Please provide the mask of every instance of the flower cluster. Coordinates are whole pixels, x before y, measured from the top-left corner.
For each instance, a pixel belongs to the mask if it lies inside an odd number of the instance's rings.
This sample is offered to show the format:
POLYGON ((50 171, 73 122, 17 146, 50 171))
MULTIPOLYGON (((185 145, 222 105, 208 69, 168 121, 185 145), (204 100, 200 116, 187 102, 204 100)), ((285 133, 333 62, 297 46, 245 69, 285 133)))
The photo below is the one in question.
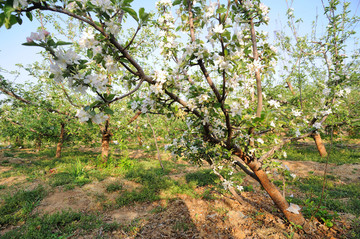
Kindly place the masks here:
POLYGON ((81 109, 77 111, 76 117, 78 117, 80 122, 84 123, 85 122, 89 121, 91 119, 93 123, 98 124, 99 124, 107 120, 109 117, 102 112, 99 113, 94 115, 89 114, 89 113, 82 109, 81 109))
POLYGON ((46 37, 50 35, 50 33, 48 31, 44 30, 40 30, 37 32, 32 32, 29 38, 28 36, 26 39, 26 41, 29 43, 36 41, 45 41, 46 37))

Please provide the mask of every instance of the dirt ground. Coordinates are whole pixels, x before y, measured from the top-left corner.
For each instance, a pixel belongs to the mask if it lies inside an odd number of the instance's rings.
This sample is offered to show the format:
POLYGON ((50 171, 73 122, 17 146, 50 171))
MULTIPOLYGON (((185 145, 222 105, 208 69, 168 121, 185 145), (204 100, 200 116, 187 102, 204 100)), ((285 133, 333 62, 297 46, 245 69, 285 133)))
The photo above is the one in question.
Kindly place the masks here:
MULTIPOLYGON (((333 228, 328 228, 317 221, 310 222, 311 228, 307 233, 300 231, 296 232, 291 225, 284 220, 267 194, 256 186, 254 192, 242 192, 240 196, 241 200, 237 201, 231 195, 225 195, 215 192, 218 196, 216 200, 195 199, 189 196, 180 194, 173 200, 168 201, 164 200, 151 203, 141 203, 114 210, 104 209, 98 195, 105 195, 108 201, 114 201, 117 196, 116 192, 110 193, 106 191, 106 187, 109 183, 121 180, 125 188, 131 190, 140 186, 136 183, 114 177, 110 177, 100 182, 96 181, 89 184, 66 191, 59 187, 51 190, 47 197, 40 203, 33 213, 53 213, 68 209, 75 211, 101 213, 107 222, 116 222, 126 225, 136 224, 138 228, 136 232, 127 233, 123 230, 119 230, 109 233, 105 233, 100 230, 85 236, 75 235, 71 238, 93 238, 99 236, 104 236, 110 238, 204 238, 208 239, 217 238, 234 238, 238 239, 249 238, 346 238, 344 233, 349 227, 348 217, 344 214, 333 228), (293 237, 289 236, 294 231, 293 237)), ((317 175, 322 175, 325 165, 317 162, 283 161, 287 166, 299 176, 308 176, 310 171, 317 175)), ((355 168, 360 171, 360 164, 335 166, 329 163, 327 171, 343 180, 349 180, 353 182, 360 182, 360 175, 350 173, 355 168)), ((28 183, 23 176, 0 178, 0 184, 9 186, 21 183, 27 188, 36 188, 37 182, 28 183)), ((0 172, 11 171, 11 167, 0 166, 0 172)), ((173 178, 181 178, 185 174, 169 175, 173 178)), ((13 228, 1 228, 1 234, 13 228)), ((246 177, 245 182, 252 184, 252 180, 246 177)), ((197 189, 200 193, 204 188, 197 189)), ((12 164, 12 159, 7 158, 12 164)))

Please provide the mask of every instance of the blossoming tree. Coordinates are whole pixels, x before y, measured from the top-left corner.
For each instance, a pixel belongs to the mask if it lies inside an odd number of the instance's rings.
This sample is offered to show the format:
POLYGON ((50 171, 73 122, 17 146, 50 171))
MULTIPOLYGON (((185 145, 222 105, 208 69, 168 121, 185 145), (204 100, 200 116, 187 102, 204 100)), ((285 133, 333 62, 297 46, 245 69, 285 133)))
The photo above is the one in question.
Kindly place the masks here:
MULTIPOLYGON (((107 118, 105 113, 111 113, 109 105, 133 94, 131 106, 134 111, 145 113, 155 111, 168 114, 169 118, 178 117, 185 119, 188 128, 180 138, 176 138, 168 147, 173 153, 200 165, 204 161, 211 164, 217 174, 221 176, 224 186, 235 193, 230 171, 237 166, 260 183, 280 210, 289 221, 301 225, 306 223, 297 205, 290 205, 269 178, 265 170, 274 157, 282 157, 280 153, 282 147, 288 143, 308 137, 323 125, 328 115, 314 115, 310 108, 306 112, 296 105, 281 104, 281 99, 274 97, 266 101, 267 88, 262 83, 274 74, 277 57, 276 49, 267 42, 267 33, 258 30, 259 26, 268 24, 269 9, 258 0, 232 0, 225 3, 218 2, 179 0, 160 0, 156 5, 158 12, 158 20, 150 21, 151 16, 141 7, 138 12, 131 8, 131 0, 115 1, 105 0, 36 1, 16 0, 0 1, 0 24, 8 28, 17 23, 21 23, 24 13, 30 20, 34 11, 55 12, 76 19, 88 27, 80 43, 87 52, 87 57, 81 57, 70 47, 64 47, 67 43, 55 40, 48 34, 31 35, 26 44, 45 48, 53 57, 50 77, 57 82, 67 82, 68 86, 81 94, 93 91, 99 98, 77 113, 80 121, 104 122, 107 118), (149 23, 153 24, 158 38, 158 50, 147 57, 137 53, 146 40, 138 40, 139 32, 149 23), (108 86, 107 72, 112 73, 129 86, 129 91, 120 95, 109 94, 106 90, 108 86), (118 32, 124 25, 123 17, 131 16, 139 24, 131 37, 125 37, 118 32), (156 66, 151 67, 151 61, 156 61, 156 66)), ((322 102, 321 106, 332 106, 336 101, 322 102)), ((319 92, 323 89, 319 87, 313 90, 319 92)), ((331 47, 333 42, 327 42, 331 47)))

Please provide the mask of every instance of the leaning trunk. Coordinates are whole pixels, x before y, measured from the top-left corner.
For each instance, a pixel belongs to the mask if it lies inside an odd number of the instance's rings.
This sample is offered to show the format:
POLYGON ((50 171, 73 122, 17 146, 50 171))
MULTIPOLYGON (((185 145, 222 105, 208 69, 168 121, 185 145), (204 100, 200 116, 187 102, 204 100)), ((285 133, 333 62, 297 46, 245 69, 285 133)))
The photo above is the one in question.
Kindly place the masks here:
MULTIPOLYGON (((303 225, 305 224, 305 220, 303 216, 300 212, 297 214, 291 212, 287 210, 289 208, 289 204, 279 190, 269 179, 267 175, 261 167, 261 163, 257 161, 252 159, 246 158, 244 161, 254 173, 258 179, 259 182, 268 194, 280 211, 284 214, 288 221, 295 223, 297 225, 303 225)), ((243 152, 234 152, 236 153, 234 154, 243 159, 245 157, 244 156, 243 152)))
POLYGON ((63 123, 61 123, 61 130, 60 134, 59 141, 57 144, 56 153, 56 158, 60 158, 61 156, 61 152, 64 139, 64 132, 65 124, 63 123))
POLYGON ((105 125, 103 130, 102 131, 102 136, 101 153, 101 157, 103 162, 107 162, 109 156, 109 152, 110 138, 111 136, 109 128, 109 120, 108 118, 105 122, 105 125))
POLYGON ((327 156, 327 152, 325 147, 322 141, 321 137, 319 133, 315 133, 311 135, 314 140, 319 153, 321 157, 325 157, 327 156))

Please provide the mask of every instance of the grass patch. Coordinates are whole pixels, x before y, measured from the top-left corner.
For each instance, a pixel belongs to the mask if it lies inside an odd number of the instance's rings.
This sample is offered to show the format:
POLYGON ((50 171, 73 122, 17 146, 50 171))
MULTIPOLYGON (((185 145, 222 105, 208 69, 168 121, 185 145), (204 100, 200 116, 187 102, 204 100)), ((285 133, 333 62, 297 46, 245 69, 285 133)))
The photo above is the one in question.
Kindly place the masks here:
POLYGON ((220 181, 218 176, 214 174, 212 170, 210 169, 205 169, 194 172, 186 174, 185 178, 187 183, 194 182, 195 182, 197 186, 201 187, 210 185, 214 185, 219 184, 220 181))
POLYGON ((13 195, 9 195, 4 197, 4 201, 0 207, 0 225, 12 224, 13 226, 19 222, 26 220, 32 211, 45 196, 46 192, 42 186, 40 186, 35 189, 30 191, 26 191, 22 190, 17 192, 13 195))
POLYGON ((119 191, 123 189, 123 185, 119 182, 113 182, 115 183, 111 183, 106 186, 106 191, 108 192, 112 192, 119 191))
POLYGON ((174 198, 178 194, 186 194, 193 197, 198 197, 197 193, 194 191, 195 187, 194 183, 187 184, 173 180, 166 175, 171 171, 167 169, 163 170, 159 167, 152 167, 146 162, 145 164, 141 164, 128 171, 125 175, 125 178, 129 179, 142 185, 141 188, 130 191, 124 191, 116 200, 116 202, 119 207, 131 204, 138 202, 149 202, 156 201, 161 199, 165 199, 174 198))
POLYGON ((110 224, 102 222, 97 215, 90 214, 86 214, 79 212, 67 211, 63 211, 51 215, 37 216, 28 219, 24 225, 19 228, 9 232, 3 235, 2 238, 6 239, 9 238, 22 238, 27 239, 32 238, 36 239, 49 238, 67 238, 72 237, 76 238, 82 235, 88 235, 96 229, 101 229, 106 232, 115 230, 119 228, 119 225, 115 223, 110 223, 110 224))
MULTIPOLYGON (((316 146, 312 144, 298 144, 294 143, 288 147, 286 151, 287 153, 287 160, 298 161, 312 161, 314 162, 325 163, 327 159, 326 157, 323 158, 319 156, 316 146)), ((341 145, 334 144, 332 150, 330 151, 330 147, 327 143, 326 148, 330 154, 329 157, 329 163, 334 163, 338 165, 360 163, 360 151, 358 148, 344 147, 341 145)))
POLYGON ((338 178, 331 175, 327 175, 324 196, 322 202, 318 210, 317 210, 320 199, 323 186, 323 177, 311 175, 310 177, 302 178, 290 184, 297 187, 301 191, 305 193, 305 198, 286 198, 289 200, 287 201, 304 206, 302 211, 305 217, 309 218, 313 215, 324 223, 327 227, 333 227, 333 222, 337 217, 337 213, 349 213, 358 216, 360 215, 360 183, 355 183, 343 184, 338 182, 338 178))

